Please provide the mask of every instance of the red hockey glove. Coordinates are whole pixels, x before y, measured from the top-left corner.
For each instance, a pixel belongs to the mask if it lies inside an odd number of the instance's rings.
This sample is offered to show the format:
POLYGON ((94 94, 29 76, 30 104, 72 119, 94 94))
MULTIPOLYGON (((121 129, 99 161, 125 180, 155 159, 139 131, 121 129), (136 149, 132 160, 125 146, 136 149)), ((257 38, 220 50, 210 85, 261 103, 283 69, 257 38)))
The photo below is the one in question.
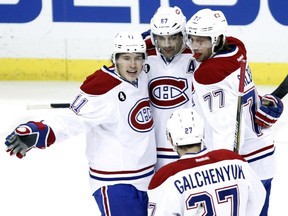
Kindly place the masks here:
POLYGON ((147 51, 148 50, 153 49, 156 47, 152 44, 151 35, 151 31, 150 29, 146 31, 141 34, 141 35, 145 42, 146 46, 147 51))
POLYGON ((43 149, 50 146, 51 145, 55 142, 55 136, 53 131, 50 127, 45 124, 41 122, 35 122, 31 121, 24 124, 22 124, 17 127, 11 134, 6 137, 5 145, 7 146, 7 152, 10 152, 10 156, 15 155, 19 158, 21 158, 25 156, 27 151, 35 147, 43 149))
POLYGON ((266 95, 262 97, 261 101, 261 105, 256 112, 256 116, 255 114, 256 119, 256 123, 260 126, 267 128, 272 126, 278 120, 282 113, 284 108, 284 106, 282 102, 278 97, 271 95, 266 95))

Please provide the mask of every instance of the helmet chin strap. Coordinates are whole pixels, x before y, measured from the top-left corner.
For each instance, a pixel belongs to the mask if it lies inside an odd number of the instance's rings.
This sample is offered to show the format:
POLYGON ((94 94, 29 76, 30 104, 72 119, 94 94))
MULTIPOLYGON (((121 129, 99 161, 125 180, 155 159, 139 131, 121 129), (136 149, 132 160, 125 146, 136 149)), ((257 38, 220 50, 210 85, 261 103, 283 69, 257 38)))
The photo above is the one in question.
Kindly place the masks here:
POLYGON ((179 157, 180 155, 178 150, 178 146, 174 145, 172 147, 173 151, 175 151, 178 155, 179 157))
MULTIPOLYGON (((222 38, 220 37, 222 36, 218 36, 217 40, 216 40, 215 44, 212 44, 212 53, 210 57, 211 58, 216 55, 218 51, 222 49, 225 43, 226 38, 224 34, 222 38), (221 47, 219 47, 216 51, 215 48, 217 45, 218 47, 220 43, 222 43, 221 47)), ((212 38, 211 39, 212 41, 212 38)))
POLYGON ((120 77, 121 77, 120 73, 118 71, 118 63, 117 65, 116 60, 114 64, 115 66, 115 70, 114 70, 116 75, 120 77))
POLYGON ((211 54, 209 58, 213 58, 217 53, 217 50, 215 53, 215 47, 219 44, 212 44, 211 49, 211 54))

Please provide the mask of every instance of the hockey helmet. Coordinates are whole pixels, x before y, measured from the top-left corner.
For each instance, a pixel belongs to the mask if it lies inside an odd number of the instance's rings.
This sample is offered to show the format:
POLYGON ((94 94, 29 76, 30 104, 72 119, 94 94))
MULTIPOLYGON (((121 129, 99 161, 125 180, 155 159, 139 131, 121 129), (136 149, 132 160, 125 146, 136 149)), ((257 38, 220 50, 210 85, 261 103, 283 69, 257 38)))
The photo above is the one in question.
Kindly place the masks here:
POLYGON ((182 146, 195 144, 199 144, 199 143, 203 144, 204 140, 204 128, 203 123, 200 117, 196 112, 196 111, 191 108, 186 108, 184 109, 179 109, 173 112, 167 122, 166 128, 166 132, 168 140, 170 140, 173 146, 182 146))
POLYGON ((114 40, 114 44, 112 56, 112 60, 115 65, 116 63, 116 54, 121 53, 143 53, 144 55, 144 59, 146 59, 146 45, 140 33, 127 31, 124 31, 117 34, 114 40))
POLYGON ((228 26, 227 20, 222 12, 218 10, 214 11, 210 9, 206 8, 199 11, 192 16, 189 20, 186 25, 186 33, 189 35, 210 37, 211 39, 213 49, 211 50, 214 50, 214 48, 217 44, 218 37, 223 34, 223 44, 225 40, 225 34, 227 30, 228 26))
POLYGON ((181 32, 184 40, 186 37, 185 32, 186 18, 183 14, 180 8, 176 6, 172 7, 159 7, 158 9, 152 18, 150 22, 151 34, 151 39, 154 46, 155 42, 154 35, 173 35, 181 32))

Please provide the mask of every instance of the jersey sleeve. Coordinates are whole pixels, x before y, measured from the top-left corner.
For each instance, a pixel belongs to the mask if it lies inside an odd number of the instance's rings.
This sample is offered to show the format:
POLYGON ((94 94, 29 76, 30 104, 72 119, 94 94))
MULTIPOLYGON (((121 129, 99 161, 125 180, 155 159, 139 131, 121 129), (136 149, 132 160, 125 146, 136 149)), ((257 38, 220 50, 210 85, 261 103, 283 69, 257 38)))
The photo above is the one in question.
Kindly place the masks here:
POLYGON ((49 125, 53 130, 55 134, 57 142, 61 142, 72 137, 88 131, 95 126, 100 124, 112 122, 118 119, 114 116, 118 112, 116 104, 112 102, 114 101, 112 97, 109 98, 109 94, 100 96, 93 96, 80 92, 72 104, 72 108, 64 114, 58 115, 46 120, 45 123, 49 125))
POLYGON ((171 190, 170 192, 169 188, 165 188, 166 184, 165 183, 153 189, 149 190, 148 191, 149 202, 148 207, 148 216, 158 216, 177 215, 181 215, 180 206, 179 208, 180 201, 179 203, 179 198, 177 195, 174 199, 171 195, 171 190))
POLYGON ((69 138, 79 134, 84 133, 88 131, 95 126, 100 124, 111 123, 117 121, 117 117, 118 108, 115 94, 115 89, 121 82, 115 78, 110 76, 102 71, 97 71, 96 73, 88 77, 82 85, 79 92, 76 96, 74 100, 71 104, 70 111, 54 117, 45 121, 53 130, 55 134, 57 142, 61 142, 69 138))

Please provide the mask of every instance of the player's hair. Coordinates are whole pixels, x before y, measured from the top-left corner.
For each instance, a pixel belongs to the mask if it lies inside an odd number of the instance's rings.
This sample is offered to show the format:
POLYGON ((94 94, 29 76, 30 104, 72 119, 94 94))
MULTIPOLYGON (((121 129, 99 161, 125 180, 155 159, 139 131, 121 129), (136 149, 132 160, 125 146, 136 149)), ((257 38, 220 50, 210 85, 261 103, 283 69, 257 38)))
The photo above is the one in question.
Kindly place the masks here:
POLYGON ((220 52, 227 52, 231 51, 232 48, 223 37, 225 36, 221 35, 220 34, 219 39, 220 40, 219 44, 214 47, 214 51, 215 53, 220 52))

